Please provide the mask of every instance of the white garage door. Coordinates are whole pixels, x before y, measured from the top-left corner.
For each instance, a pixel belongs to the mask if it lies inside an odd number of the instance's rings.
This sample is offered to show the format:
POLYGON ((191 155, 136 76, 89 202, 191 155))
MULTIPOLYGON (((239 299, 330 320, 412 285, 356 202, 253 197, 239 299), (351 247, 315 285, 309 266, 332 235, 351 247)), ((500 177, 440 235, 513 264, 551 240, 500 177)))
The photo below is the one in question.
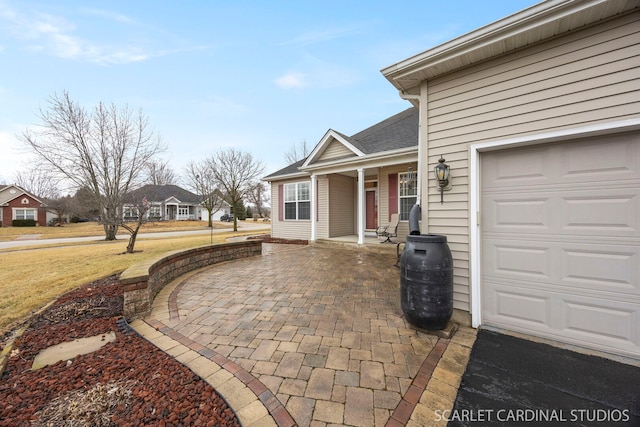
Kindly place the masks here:
POLYGON ((640 358, 640 134, 621 134, 602 138, 490 152, 481 154, 482 323, 616 354, 640 358))

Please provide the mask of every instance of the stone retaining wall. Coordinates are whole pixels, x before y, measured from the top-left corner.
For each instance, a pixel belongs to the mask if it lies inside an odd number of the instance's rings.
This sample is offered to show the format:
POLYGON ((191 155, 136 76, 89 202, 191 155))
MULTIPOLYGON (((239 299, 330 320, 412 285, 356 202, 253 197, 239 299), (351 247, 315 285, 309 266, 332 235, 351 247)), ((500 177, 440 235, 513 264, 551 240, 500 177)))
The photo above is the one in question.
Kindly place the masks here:
POLYGON ((217 244, 198 247, 193 249, 170 252, 160 258, 133 265, 121 274, 120 280, 124 287, 124 316, 128 321, 149 314, 153 300, 159 291, 167 284, 176 278, 190 271, 203 267, 225 261, 262 254, 262 240, 247 240, 246 241, 217 244))

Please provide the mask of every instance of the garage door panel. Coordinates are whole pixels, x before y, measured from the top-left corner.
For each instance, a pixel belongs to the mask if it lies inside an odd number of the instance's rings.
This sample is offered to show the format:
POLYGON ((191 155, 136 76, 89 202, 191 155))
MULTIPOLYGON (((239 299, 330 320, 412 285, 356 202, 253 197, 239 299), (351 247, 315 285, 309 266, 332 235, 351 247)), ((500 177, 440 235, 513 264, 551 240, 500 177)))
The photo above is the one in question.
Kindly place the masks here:
POLYGON ((624 302, 599 298, 585 297, 562 293, 549 294, 546 289, 524 288, 515 288, 511 285, 498 283, 491 287, 491 292, 483 293, 483 307, 486 307, 486 314, 483 319, 484 323, 499 327, 542 336, 583 346, 588 343, 590 347, 597 347, 606 351, 614 351, 628 356, 637 357, 637 350, 640 345, 640 332, 638 326, 640 322, 640 315, 637 301, 624 302))
POLYGON ((487 251, 491 251, 493 262, 485 274, 490 275, 548 281, 551 268, 551 251, 549 247, 539 246, 535 244, 521 244, 517 242, 505 243, 486 240, 483 250, 487 251))
POLYGON ((574 294, 586 291, 596 291, 600 294, 613 293, 621 294, 621 300, 629 296, 640 296, 640 241, 627 245, 610 245, 573 242, 569 244, 555 236, 543 237, 539 240, 517 239, 507 239, 501 235, 482 239, 483 262, 482 279, 493 282, 498 279, 536 283, 540 286, 548 286, 550 293, 555 286, 573 290, 574 294))
POLYGON ((612 246, 575 245, 571 248, 562 248, 563 260, 561 283, 571 286, 588 289, 597 289, 602 291, 619 292, 632 295, 640 295, 640 285, 638 281, 640 274, 640 247, 612 246))
POLYGON ((634 179, 640 178, 640 154, 639 145, 640 139, 639 135, 626 134, 608 138, 606 144, 599 139, 583 143, 565 144, 560 147, 559 164, 561 172, 558 181, 565 183, 579 182, 579 183, 634 179))
POLYGON ((585 140, 505 150, 481 154, 481 287, 482 323, 559 340, 583 346, 640 358, 640 135, 630 133, 585 140))
POLYGON ((482 197, 483 211, 483 231, 487 233, 497 232, 538 233, 584 236, 626 237, 635 233, 640 229, 640 197, 637 193, 640 181, 636 185, 622 188, 576 189, 561 191, 556 189, 552 191, 529 191, 527 198, 520 192, 487 194, 482 197))
POLYGON ((525 290, 515 290, 509 287, 506 286, 502 287, 497 287, 493 296, 495 307, 495 316, 491 319, 497 322, 511 321, 521 324, 535 323, 539 327, 546 328, 549 321, 550 305, 550 298, 540 293, 528 292, 525 290))
POLYGON ((564 303, 564 329, 569 330, 577 334, 604 342, 613 339, 630 344, 639 344, 637 334, 638 312, 637 308, 631 305, 623 306, 617 301, 616 302, 573 297, 568 296, 564 303))
MULTIPOLYGON (((638 224, 640 211, 640 198, 637 194, 637 187, 633 188, 592 189, 573 191, 558 200, 558 208, 553 210, 559 214, 560 223, 557 231, 579 235, 600 235, 611 236, 615 235, 626 236, 639 230, 638 224)), ((640 182, 636 185, 640 186, 640 182)))

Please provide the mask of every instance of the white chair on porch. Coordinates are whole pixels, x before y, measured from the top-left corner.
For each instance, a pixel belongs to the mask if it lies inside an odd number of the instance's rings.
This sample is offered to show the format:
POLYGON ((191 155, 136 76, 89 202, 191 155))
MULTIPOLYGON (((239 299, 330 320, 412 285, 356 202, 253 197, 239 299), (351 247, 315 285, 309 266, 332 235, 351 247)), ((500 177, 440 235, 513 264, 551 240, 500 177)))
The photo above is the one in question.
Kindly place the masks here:
POLYGON ((383 226, 379 226, 376 230, 376 236, 380 239, 381 237, 385 239, 380 242, 383 243, 395 243, 390 239, 397 236, 397 232, 399 221, 399 217, 397 213, 391 214, 391 219, 388 224, 383 226))

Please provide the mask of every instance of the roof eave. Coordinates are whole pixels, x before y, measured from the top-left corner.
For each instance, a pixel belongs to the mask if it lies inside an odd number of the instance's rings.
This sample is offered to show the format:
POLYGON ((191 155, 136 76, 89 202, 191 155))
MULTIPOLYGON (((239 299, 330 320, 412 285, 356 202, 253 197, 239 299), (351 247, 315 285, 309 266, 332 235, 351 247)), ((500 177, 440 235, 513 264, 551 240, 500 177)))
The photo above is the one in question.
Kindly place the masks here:
POLYGON ((606 0, 549 0, 537 4, 466 34, 392 65, 381 70, 382 74, 400 91, 408 93, 423 81, 488 59, 558 35, 629 10, 639 7, 640 0, 625 0, 613 2, 606 0))
POLYGON ((309 165, 301 168, 302 171, 308 172, 334 168, 340 166, 340 167, 349 166, 354 169, 365 164, 382 160, 390 165, 395 164, 394 159, 401 158, 405 158, 403 156, 415 154, 417 159, 418 146, 399 149, 374 153, 355 158, 351 157, 309 165))

